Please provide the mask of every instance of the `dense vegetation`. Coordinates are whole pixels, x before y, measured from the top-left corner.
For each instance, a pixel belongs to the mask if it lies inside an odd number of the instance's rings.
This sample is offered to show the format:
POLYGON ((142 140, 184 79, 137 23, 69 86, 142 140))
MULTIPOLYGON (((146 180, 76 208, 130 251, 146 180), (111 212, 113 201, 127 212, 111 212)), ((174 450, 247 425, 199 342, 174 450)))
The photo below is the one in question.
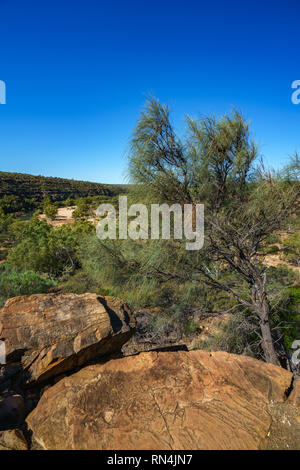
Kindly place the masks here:
POLYGON ((107 185, 82 181, 78 181, 61 178, 37 176, 19 173, 14 173, 0 172, 0 206, 5 213, 10 212, 14 212, 18 210, 30 210, 35 209, 40 202, 44 200, 49 200, 53 202, 58 201, 63 201, 69 198, 75 199, 81 197, 104 195, 112 196, 124 191, 126 187, 123 185, 107 185))
POLYGON ((185 246, 186 240, 146 240, 141 236, 136 240, 100 240, 96 237, 94 225, 89 221, 100 202, 109 202, 116 206, 118 201, 116 194, 125 188, 119 187, 116 192, 82 195, 67 193, 55 186, 58 200, 51 198, 51 191, 34 203, 35 213, 23 214, 19 214, 20 205, 14 199, 18 192, 0 198, 0 303, 10 296, 52 291, 81 293, 90 292, 121 296, 135 308, 158 307, 151 326, 154 334, 162 335, 172 328, 180 338, 184 335, 197 335, 202 319, 227 313, 229 318, 214 337, 198 343, 199 347, 250 355, 287 366, 292 341, 300 338, 300 285, 297 270, 299 266, 299 185, 298 181, 299 161, 296 156, 289 167, 277 174, 267 173, 259 162, 257 146, 250 139, 249 126, 238 112, 218 120, 211 118, 197 122, 189 119, 187 137, 182 143, 170 123, 168 109, 152 100, 139 121, 132 140, 129 165, 133 185, 128 196, 129 202, 182 204, 203 202, 205 206, 205 245, 200 251, 188 251, 185 246), (56 217, 57 208, 62 206, 76 206, 73 216, 75 220, 72 224, 53 227, 37 216, 44 211, 50 221, 56 217), (269 266, 263 261, 267 254, 279 256, 277 266, 269 266))
MULTIPOLYGON (((294 222, 299 200, 299 159, 297 155, 281 173, 275 174, 265 170, 256 145, 251 139, 249 125, 239 113, 235 112, 218 120, 213 117, 195 121, 189 118, 187 122, 188 131, 184 141, 180 140, 170 122, 168 108, 152 99, 142 114, 133 136, 130 155, 129 168, 138 201, 146 203, 190 204, 194 205, 201 202, 205 204, 205 246, 199 251, 186 251, 186 240, 148 240, 146 244, 143 238, 148 238, 142 230, 137 235, 138 240, 113 241, 109 240, 94 244, 92 258, 101 260, 101 269, 98 273, 98 279, 111 284, 134 301, 158 302, 168 314, 184 324, 194 311, 220 313, 220 301, 224 302, 225 310, 234 314, 234 321, 240 321, 245 327, 247 339, 246 351, 252 350, 255 355, 275 364, 286 356, 281 321, 288 330, 287 320, 288 310, 283 297, 287 287, 296 280, 295 276, 267 268, 264 263, 264 251, 268 238, 280 231, 288 230, 294 222)), ((296 234, 289 251, 294 251, 296 234)))

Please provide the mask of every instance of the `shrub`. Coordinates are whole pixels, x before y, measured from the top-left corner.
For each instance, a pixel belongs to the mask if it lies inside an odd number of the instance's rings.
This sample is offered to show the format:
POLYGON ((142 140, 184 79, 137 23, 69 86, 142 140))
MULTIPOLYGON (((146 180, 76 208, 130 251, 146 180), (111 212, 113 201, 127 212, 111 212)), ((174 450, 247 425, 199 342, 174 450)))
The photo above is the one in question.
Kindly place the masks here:
POLYGON ((44 206, 44 210, 46 217, 52 220, 55 219, 55 218, 57 214, 57 209, 56 205, 52 204, 48 204, 44 206))
POLYGON ((300 236, 299 232, 295 232, 283 240, 284 250, 284 258, 288 261, 298 266, 300 266, 300 236))
MULTIPOLYGON (((82 294, 88 292, 94 292, 99 293, 99 283, 92 281, 86 273, 80 270, 72 276, 66 281, 60 285, 60 289, 64 292, 69 293, 82 294)), ((102 290, 101 293, 105 293, 102 290)))
POLYGON ((278 246, 276 245, 270 245, 272 246, 268 246, 264 251, 264 252, 266 255, 269 254, 275 254, 279 252, 280 250, 278 246))
POLYGON ((51 227, 44 221, 34 219, 29 222, 18 222, 14 224, 12 230, 17 244, 11 249, 7 259, 15 269, 28 270, 32 270, 39 273, 44 273, 56 278, 68 273, 73 273, 80 265, 78 257, 78 252, 81 240, 84 234, 92 229, 91 224, 85 222, 69 225, 65 225, 55 228, 51 227))
POLYGON ((0 276, 0 304, 4 304, 5 300, 11 297, 22 295, 28 295, 36 293, 44 293, 48 292, 50 288, 57 284, 53 280, 49 279, 45 279, 38 275, 38 274, 31 270, 20 272, 12 271, 8 264, 5 267, 1 269, 0 276))

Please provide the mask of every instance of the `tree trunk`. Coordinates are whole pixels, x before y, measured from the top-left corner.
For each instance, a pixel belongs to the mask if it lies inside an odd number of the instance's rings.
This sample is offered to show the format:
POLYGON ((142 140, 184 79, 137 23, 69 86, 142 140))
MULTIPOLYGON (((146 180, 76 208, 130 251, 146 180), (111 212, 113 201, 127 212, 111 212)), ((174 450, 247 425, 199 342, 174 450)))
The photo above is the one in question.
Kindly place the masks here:
POLYGON ((264 283, 257 282, 252 288, 253 299, 256 306, 256 310, 259 317, 259 321, 262 339, 262 347, 264 355, 266 361, 275 365, 280 365, 274 346, 271 331, 269 318, 270 316, 270 308, 267 297, 264 287, 264 283))
POLYGON ((263 349, 266 362, 273 363, 271 364, 279 365, 279 361, 275 350, 272 338, 270 326, 269 319, 261 319, 260 322, 260 326, 262 337, 262 347, 263 349))

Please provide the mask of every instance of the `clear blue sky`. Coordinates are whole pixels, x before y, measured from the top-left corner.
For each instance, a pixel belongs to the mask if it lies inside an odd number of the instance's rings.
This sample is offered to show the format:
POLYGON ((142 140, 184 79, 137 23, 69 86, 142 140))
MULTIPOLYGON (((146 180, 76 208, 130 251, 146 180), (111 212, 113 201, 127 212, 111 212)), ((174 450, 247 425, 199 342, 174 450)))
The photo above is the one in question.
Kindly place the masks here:
POLYGON ((300 0, 294 0, 147 0, 97 0, 0 0, 0 79, 5 81, 7 86, 7 105, 0 105, 0 170, 15 171, 111 183, 122 183, 126 168, 126 153, 130 136, 147 95, 152 94, 170 105, 177 129, 182 132, 185 113, 195 117, 213 113, 218 115, 237 107, 251 120, 254 134, 268 163, 275 167, 279 167, 296 148, 300 151, 300 106, 291 103, 291 85, 294 80, 300 80, 300 0))

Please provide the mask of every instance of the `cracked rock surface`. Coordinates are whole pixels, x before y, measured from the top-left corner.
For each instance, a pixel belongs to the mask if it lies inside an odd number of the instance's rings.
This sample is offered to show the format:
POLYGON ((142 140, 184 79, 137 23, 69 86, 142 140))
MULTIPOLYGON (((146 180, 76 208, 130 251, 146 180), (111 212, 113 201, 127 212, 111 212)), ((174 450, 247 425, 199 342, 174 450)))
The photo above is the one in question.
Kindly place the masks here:
POLYGON ((20 362, 23 370, 26 374, 26 383, 39 382, 81 366, 95 357, 107 355, 120 350, 122 346, 131 337, 135 324, 135 320, 130 310, 120 299, 99 296, 95 294, 88 293, 83 295, 69 294, 40 294, 16 297, 8 300, 0 312, 0 339, 5 341, 7 363, 20 362))
MULTIPOLYGON (((163 449, 263 449, 268 447, 273 424, 272 409, 277 410, 287 402, 286 393, 291 386, 292 374, 284 369, 248 357, 219 352, 198 351, 148 352, 134 356, 111 360, 105 363, 88 366, 73 375, 64 378, 45 391, 37 406, 26 419, 32 435, 32 448, 47 449, 97 449, 118 450, 163 449)), ((299 409, 289 402, 294 414, 299 414, 299 409)), ((297 428, 295 441, 292 445, 297 446, 297 428)))

